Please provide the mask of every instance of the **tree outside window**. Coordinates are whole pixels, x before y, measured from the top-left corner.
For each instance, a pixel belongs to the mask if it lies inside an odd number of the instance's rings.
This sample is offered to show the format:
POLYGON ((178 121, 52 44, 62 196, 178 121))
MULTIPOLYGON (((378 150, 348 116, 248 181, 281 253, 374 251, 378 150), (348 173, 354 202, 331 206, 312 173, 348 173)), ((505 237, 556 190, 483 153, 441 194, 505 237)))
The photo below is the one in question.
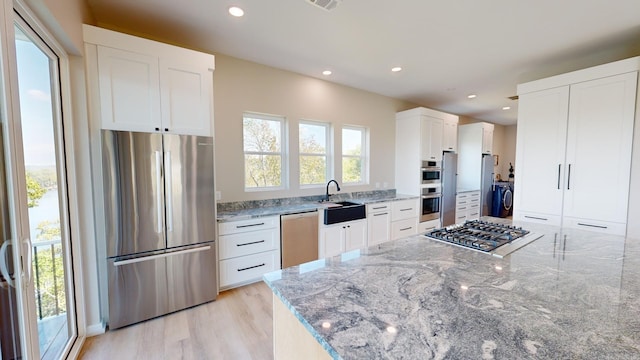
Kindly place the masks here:
POLYGON ((284 158, 282 142, 283 138, 284 118, 273 116, 253 114, 243 114, 243 139, 245 174, 245 189, 248 190, 272 189, 283 188, 284 158))
POLYGON ((365 136, 367 131, 363 128, 355 127, 344 127, 342 130, 342 183, 366 183, 366 168, 367 164, 365 136))
POLYGON ((329 124, 316 122, 311 122, 301 121, 299 124, 299 179, 300 185, 307 185, 326 184, 328 176, 328 155, 327 157, 329 124))

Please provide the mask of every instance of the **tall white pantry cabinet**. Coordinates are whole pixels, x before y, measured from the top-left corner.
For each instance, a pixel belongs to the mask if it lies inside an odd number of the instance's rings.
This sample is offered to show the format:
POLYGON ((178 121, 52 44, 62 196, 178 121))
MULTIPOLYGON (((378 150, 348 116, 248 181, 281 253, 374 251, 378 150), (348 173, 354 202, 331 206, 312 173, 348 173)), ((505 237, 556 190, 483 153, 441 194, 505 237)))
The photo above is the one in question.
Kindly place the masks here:
POLYGON ((519 100, 514 199, 514 219, 518 220, 538 222, 622 235, 626 233, 634 121, 636 116, 638 72, 640 68, 640 57, 637 57, 518 85, 519 100))

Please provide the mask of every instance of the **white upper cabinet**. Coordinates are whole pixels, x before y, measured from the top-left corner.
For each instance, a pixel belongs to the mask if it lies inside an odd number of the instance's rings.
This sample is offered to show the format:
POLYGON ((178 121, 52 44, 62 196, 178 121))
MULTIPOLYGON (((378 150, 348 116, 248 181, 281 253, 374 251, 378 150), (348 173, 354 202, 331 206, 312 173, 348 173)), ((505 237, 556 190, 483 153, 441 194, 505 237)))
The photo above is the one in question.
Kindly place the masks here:
POLYGON ((640 58, 634 58, 523 84, 518 86, 519 100, 514 201, 514 219, 544 223, 624 235, 626 231, 634 121, 636 117, 636 98, 638 71, 640 67, 640 58))
POLYGON ((420 195, 422 161, 428 160, 435 161, 442 161, 442 151, 451 151, 456 149, 458 116, 426 108, 420 107, 396 113, 395 172, 395 179, 396 189, 399 193, 411 195, 420 195))
POLYGON ((100 103, 102 128, 107 129, 120 130, 143 131, 149 132, 154 128, 160 128, 161 124, 159 71, 157 58, 150 56, 113 48, 97 46, 98 65, 97 69, 99 77, 98 88, 100 103))
POLYGON ((149 40, 90 26, 83 25, 89 89, 95 106, 94 115, 100 118, 100 127, 106 129, 145 132, 163 132, 181 134, 211 136, 213 119, 213 84, 214 56, 149 40))
POLYGON ((443 139, 442 146, 442 151, 457 152, 457 139, 458 117, 456 116, 451 116, 444 119, 443 139))
POLYGON ((425 160, 442 161, 443 125, 443 120, 437 118, 426 116, 421 116, 422 146, 422 159, 425 160))
POLYGON ((492 154, 494 125, 489 123, 482 123, 482 153, 485 154, 492 154))

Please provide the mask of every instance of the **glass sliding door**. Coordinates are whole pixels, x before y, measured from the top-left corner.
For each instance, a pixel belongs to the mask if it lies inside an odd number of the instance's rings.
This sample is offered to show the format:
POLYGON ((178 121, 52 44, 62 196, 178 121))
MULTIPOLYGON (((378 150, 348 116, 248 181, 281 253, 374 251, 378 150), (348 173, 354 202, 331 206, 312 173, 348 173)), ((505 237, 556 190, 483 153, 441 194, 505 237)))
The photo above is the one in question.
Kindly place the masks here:
POLYGON ((37 323, 39 351, 42 359, 58 359, 71 334, 69 327, 66 292, 65 255, 60 214, 66 194, 61 192, 64 188, 59 186, 60 178, 64 176, 64 168, 60 166, 58 159, 62 153, 59 148, 62 144, 56 140, 61 129, 58 125, 55 96, 60 93, 56 89, 58 59, 45 44, 39 43, 39 39, 23 24, 18 21, 15 26, 15 43, 21 118, 25 178, 27 193, 28 219, 31 244, 32 274, 29 285, 33 284, 35 308, 37 316, 37 323))
POLYGON ((1 287, 0 292, 2 334, 11 330, 13 342, 1 338, 2 359, 57 359, 64 358, 77 334, 73 292, 68 202, 66 179, 65 156, 58 56, 18 13, 13 13, 11 27, 5 8, 2 44, 2 123, 3 150, 0 185, 0 223, 3 237, 0 252, 1 287), (14 350, 5 354, 5 348, 14 350))

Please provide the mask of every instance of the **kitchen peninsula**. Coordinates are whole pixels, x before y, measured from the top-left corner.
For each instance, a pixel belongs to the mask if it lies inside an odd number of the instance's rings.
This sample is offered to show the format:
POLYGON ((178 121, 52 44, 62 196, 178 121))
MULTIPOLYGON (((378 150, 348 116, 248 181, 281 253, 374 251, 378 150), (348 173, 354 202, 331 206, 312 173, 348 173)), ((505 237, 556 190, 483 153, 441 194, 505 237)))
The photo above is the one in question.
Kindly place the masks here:
POLYGON ((513 222, 517 225, 545 236, 501 259, 487 254, 445 244, 420 235, 269 273, 263 278, 274 292, 274 346, 276 359, 303 358, 366 359, 640 359, 640 240, 537 224, 513 222))

